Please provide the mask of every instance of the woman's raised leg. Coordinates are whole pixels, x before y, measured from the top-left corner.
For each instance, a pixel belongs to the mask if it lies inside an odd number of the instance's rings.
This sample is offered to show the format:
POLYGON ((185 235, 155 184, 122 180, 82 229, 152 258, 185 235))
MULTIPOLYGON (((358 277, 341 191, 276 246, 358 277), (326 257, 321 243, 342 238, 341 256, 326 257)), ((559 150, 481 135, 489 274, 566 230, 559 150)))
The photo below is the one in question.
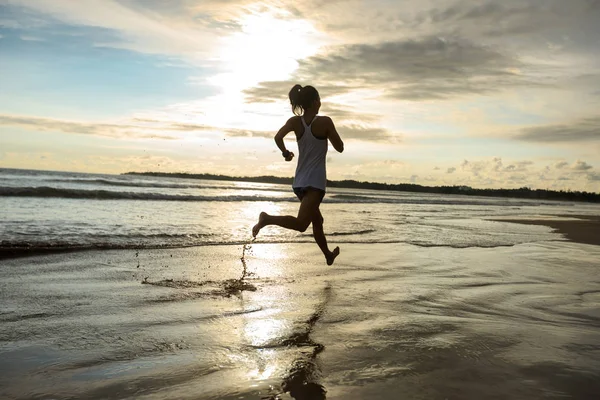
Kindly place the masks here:
POLYGON ((276 225, 288 229, 304 232, 308 227, 312 221, 312 216, 318 208, 321 201, 321 193, 318 191, 309 189, 303 197, 297 217, 289 216, 276 216, 261 212, 258 222, 252 229, 252 234, 255 238, 263 227, 270 225, 276 225))

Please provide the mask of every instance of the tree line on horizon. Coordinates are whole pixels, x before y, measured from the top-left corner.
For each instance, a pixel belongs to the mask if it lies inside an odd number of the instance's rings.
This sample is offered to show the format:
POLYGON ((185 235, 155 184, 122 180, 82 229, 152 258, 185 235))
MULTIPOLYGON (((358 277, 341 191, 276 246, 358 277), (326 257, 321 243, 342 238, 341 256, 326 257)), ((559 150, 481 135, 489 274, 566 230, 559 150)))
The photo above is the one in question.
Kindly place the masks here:
MULTIPOLYGON (((565 190, 532 189, 528 187, 523 187, 516 189, 493 189, 489 188, 481 189, 458 185, 452 186, 427 186, 406 183, 396 184, 350 180, 331 181, 327 180, 328 187, 359 189, 398 191, 425 193, 466 195, 496 197, 507 197, 535 199, 592 202, 600 202, 600 193, 565 190)), ((200 173, 137 172, 128 172, 123 175, 137 175, 161 177, 169 177, 189 179, 196 179, 251 182, 257 183, 292 184, 294 178, 288 177, 263 176, 249 177, 237 177, 224 175, 200 173)))

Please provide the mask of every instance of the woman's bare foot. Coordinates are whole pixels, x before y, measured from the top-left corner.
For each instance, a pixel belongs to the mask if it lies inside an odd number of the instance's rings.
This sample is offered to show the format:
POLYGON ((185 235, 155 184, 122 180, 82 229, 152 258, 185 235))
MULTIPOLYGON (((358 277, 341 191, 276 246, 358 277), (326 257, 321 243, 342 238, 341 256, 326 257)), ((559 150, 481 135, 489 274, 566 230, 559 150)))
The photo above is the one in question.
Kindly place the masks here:
POLYGON ((253 237, 256 237, 261 229, 265 226, 267 214, 265 212, 261 212, 259 216, 259 219, 257 224, 253 227, 252 232, 253 237))
POLYGON ((339 247, 336 247, 333 252, 331 252, 329 256, 326 256, 327 264, 327 265, 331 266, 334 262, 335 258, 340 254, 340 250, 339 247))

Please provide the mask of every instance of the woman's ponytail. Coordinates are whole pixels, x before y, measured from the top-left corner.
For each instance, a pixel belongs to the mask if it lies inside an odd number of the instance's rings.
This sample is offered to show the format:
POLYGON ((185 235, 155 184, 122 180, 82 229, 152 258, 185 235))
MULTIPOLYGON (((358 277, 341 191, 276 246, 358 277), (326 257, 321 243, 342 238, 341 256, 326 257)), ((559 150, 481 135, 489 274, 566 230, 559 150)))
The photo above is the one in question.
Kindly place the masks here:
POLYGON ((301 115, 303 110, 302 103, 302 86, 298 84, 295 84, 289 93, 289 97, 293 112, 296 115, 301 115))

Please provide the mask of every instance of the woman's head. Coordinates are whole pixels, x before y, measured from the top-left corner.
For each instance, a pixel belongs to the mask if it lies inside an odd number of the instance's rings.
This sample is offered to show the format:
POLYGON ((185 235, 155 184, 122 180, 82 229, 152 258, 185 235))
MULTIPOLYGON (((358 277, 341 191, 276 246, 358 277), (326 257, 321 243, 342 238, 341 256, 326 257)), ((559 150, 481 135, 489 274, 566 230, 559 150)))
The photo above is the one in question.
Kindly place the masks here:
POLYGON ((308 109, 314 108, 317 113, 321 104, 320 101, 320 97, 318 91, 312 86, 307 86, 303 87, 297 84, 289 91, 289 97, 293 112, 297 115, 301 115, 308 109))

